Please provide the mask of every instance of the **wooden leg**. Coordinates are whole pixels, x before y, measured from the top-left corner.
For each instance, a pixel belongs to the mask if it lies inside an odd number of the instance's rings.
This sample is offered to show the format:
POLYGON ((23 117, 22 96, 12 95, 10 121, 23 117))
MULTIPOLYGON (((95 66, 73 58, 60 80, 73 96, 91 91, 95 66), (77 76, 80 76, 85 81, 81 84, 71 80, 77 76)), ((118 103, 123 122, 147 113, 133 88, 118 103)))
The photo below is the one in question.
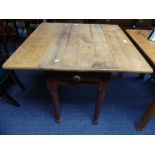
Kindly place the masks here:
POLYGON ((95 107, 95 110, 93 120, 93 124, 97 124, 98 122, 99 114, 101 107, 102 104, 104 99, 105 92, 108 86, 109 82, 109 80, 105 81, 103 81, 99 83, 98 93, 97 100, 95 107))
POLYGON ((56 123, 60 123, 62 120, 60 112, 60 108, 58 96, 58 92, 57 88, 56 81, 51 79, 52 80, 48 79, 50 80, 47 80, 47 86, 50 91, 52 101, 55 114, 55 119, 56 123))
POLYGON ((145 112, 140 119, 136 124, 135 126, 136 130, 141 131, 142 131, 152 117, 154 114, 155 116, 155 99, 154 99, 151 104, 145 112))

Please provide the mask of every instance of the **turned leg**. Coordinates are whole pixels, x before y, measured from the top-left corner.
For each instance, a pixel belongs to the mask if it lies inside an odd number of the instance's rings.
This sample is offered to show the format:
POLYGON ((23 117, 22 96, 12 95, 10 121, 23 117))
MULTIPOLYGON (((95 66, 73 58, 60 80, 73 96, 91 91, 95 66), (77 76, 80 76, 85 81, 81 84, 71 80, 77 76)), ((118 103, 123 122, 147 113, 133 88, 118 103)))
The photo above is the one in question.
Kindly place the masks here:
POLYGON ((56 123, 60 123, 62 120, 60 112, 60 108, 58 96, 58 92, 56 82, 55 80, 49 80, 51 79, 47 80, 47 86, 50 91, 52 101, 55 114, 55 119, 56 123))
POLYGON ((99 83, 98 93, 97 100, 95 107, 95 110, 93 120, 93 124, 97 124, 98 122, 99 114, 101 107, 102 104, 104 99, 105 92, 108 86, 109 82, 109 80, 105 81, 103 81, 99 83))
POLYGON ((154 114, 155 116, 155 99, 154 99, 151 104, 145 112, 140 119, 136 124, 135 126, 136 130, 139 130, 140 131, 144 129, 144 128, 152 117, 154 114))

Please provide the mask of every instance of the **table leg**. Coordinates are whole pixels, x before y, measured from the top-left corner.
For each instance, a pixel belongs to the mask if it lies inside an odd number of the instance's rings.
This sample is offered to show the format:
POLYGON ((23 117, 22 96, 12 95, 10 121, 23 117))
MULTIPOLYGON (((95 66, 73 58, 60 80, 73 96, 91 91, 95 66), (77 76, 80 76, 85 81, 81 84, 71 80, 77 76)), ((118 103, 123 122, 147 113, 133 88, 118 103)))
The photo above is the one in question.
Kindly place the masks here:
POLYGON ((93 118, 93 124, 97 124, 98 122, 99 114, 101 107, 102 104, 104 99, 106 88, 107 90, 108 85, 110 80, 105 80, 107 81, 101 81, 99 84, 98 92, 97 101, 95 106, 95 110, 93 118))
POLYGON ((145 112, 140 119, 136 124, 135 126, 136 130, 142 131, 152 117, 154 114, 155 116, 155 99, 154 99, 151 104, 145 112))
POLYGON ((55 119, 56 123, 60 123, 62 120, 60 112, 60 107, 59 103, 58 94, 57 85, 55 80, 49 79, 51 80, 47 80, 47 86, 50 92, 52 101, 55 114, 55 119))

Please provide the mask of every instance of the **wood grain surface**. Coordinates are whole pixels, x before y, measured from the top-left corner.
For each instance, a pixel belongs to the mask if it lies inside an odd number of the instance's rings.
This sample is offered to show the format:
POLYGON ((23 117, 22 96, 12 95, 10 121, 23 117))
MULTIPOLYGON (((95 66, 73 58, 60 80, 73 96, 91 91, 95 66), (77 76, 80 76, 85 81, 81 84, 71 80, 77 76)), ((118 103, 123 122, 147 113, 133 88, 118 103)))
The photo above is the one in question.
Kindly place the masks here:
POLYGON ((124 33, 119 26, 115 25, 91 24, 78 24, 42 23, 31 35, 14 53, 8 60, 4 63, 3 68, 8 69, 23 69, 42 70, 65 71, 80 71, 89 72, 93 71, 98 72, 122 72, 145 73, 152 73, 152 69, 140 53, 134 46, 128 38, 124 33))
POLYGON ((147 39, 151 32, 151 30, 137 30, 127 29, 126 31, 137 44, 145 54, 155 66, 155 42, 151 41, 147 39))

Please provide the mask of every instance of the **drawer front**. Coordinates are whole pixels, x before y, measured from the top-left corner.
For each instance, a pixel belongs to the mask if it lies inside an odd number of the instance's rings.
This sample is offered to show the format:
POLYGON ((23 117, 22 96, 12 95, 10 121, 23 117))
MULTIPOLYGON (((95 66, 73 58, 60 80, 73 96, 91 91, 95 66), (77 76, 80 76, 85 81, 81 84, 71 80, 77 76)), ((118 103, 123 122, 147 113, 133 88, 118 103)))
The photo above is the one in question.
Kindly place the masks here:
POLYGON ((95 81, 93 80, 97 81, 101 79, 107 79, 109 78, 111 74, 109 73, 100 73, 94 72, 96 73, 92 72, 52 72, 50 71, 48 72, 48 71, 44 73, 46 73, 46 77, 50 79, 54 79, 58 81, 71 81, 76 82, 91 81, 95 81))

